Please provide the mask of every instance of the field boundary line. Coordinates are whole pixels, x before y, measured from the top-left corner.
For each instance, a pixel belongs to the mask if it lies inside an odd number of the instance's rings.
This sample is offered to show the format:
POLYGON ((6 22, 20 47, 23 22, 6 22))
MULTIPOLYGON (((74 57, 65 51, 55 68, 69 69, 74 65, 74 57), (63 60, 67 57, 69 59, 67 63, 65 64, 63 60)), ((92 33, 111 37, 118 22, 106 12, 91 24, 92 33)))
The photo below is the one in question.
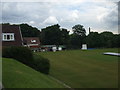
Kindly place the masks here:
POLYGON ((68 85, 54 77, 50 75, 48 75, 49 77, 53 79, 59 83, 63 85, 71 90, 75 90, 72 88, 68 85))

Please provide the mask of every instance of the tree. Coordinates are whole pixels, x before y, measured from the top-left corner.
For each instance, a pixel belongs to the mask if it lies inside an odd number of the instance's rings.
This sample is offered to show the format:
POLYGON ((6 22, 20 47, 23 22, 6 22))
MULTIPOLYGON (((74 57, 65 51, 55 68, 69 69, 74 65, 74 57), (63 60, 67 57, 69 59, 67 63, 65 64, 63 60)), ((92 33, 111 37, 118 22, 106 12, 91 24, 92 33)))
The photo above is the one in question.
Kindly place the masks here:
POLYGON ((62 34, 61 39, 63 45, 68 45, 69 43, 69 31, 67 31, 67 29, 62 28, 61 31, 61 36, 62 34))
POLYGON ((82 40, 80 36, 76 34, 71 34, 70 37, 70 41, 69 48, 74 49, 78 49, 79 47, 79 50, 82 46, 82 40))
POLYGON ((100 34, 97 32, 90 32, 90 34, 88 34, 87 38, 86 36, 86 42, 88 46, 88 48, 96 48, 101 47, 101 41, 100 34))
POLYGON ((62 43, 61 38, 62 34, 61 36, 60 26, 57 24, 55 25, 54 25, 41 29, 42 30, 41 34, 42 44, 49 45, 60 45, 62 43))
POLYGON ((74 33, 83 37, 86 36, 86 31, 83 27, 83 26, 79 24, 74 26, 73 25, 72 29, 74 33))
POLYGON ((111 32, 105 31, 99 34, 98 32, 90 32, 90 34, 86 37, 86 41, 88 45, 89 48, 102 48, 100 47, 104 48, 107 48, 120 47, 120 43, 119 42, 120 38, 120 34, 114 34, 111 32))
POLYGON ((112 47, 118 48, 119 46, 120 48, 120 34, 114 34, 114 37, 112 39, 112 47))
POLYGON ((85 43, 84 40, 86 36, 86 31, 83 27, 83 26, 79 24, 77 25, 76 25, 72 27, 73 33, 70 37, 70 44, 71 48, 76 48, 74 49, 78 48, 81 48, 83 43, 85 43))
POLYGON ((40 30, 39 30, 35 27, 33 27, 27 24, 20 24, 22 36, 25 37, 40 37, 40 30))
POLYGON ((112 47, 112 41, 114 37, 114 34, 111 32, 105 31, 101 33, 100 34, 102 47, 112 47))

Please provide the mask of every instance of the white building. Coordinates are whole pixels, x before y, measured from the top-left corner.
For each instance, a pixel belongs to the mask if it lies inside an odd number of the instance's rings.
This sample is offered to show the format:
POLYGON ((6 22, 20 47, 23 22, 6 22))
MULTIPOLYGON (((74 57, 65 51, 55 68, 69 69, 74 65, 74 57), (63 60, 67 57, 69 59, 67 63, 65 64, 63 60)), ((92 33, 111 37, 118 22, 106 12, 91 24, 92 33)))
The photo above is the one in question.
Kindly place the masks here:
POLYGON ((82 50, 87 50, 87 44, 83 44, 82 46, 82 50))

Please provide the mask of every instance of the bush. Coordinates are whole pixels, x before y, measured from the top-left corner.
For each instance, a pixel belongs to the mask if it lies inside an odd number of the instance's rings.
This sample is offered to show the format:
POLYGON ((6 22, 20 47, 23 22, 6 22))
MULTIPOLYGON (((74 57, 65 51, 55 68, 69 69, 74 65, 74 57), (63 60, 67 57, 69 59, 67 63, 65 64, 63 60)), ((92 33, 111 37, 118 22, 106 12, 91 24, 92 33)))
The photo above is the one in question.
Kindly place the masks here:
POLYGON ((15 47, 4 47, 2 51, 2 57, 8 58, 12 58, 17 60, 21 62, 30 66, 32 64, 33 60, 33 56, 32 52, 29 48, 23 47, 17 47, 13 46, 15 47))
POLYGON ((38 71, 39 71, 45 74, 49 74, 50 64, 48 59, 42 57, 42 56, 34 54, 34 58, 33 65, 32 67, 38 71))
POLYGON ((3 47, 2 50, 3 48, 2 53, 2 57, 8 58, 12 58, 21 62, 31 67, 32 68, 45 74, 49 74, 49 72, 50 64, 48 59, 41 57, 43 56, 35 55, 34 54, 34 57, 32 52, 29 48, 23 47, 3 47))

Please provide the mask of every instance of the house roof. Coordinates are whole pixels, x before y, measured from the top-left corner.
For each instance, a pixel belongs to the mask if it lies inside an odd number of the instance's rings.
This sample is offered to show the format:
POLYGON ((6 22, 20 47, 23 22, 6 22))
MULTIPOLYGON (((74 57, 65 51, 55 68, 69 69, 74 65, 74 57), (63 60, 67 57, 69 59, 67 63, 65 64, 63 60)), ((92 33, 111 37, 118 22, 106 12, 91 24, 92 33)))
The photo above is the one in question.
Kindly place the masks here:
POLYGON ((40 41, 38 37, 23 37, 23 42, 26 44, 40 44, 40 41))
POLYGON ((22 46, 22 39, 23 41, 21 32, 20 27, 19 25, 12 25, 6 24, 2 24, 2 33, 14 33, 14 36, 15 40, 13 41, 2 41, 2 45, 5 46, 22 46))

